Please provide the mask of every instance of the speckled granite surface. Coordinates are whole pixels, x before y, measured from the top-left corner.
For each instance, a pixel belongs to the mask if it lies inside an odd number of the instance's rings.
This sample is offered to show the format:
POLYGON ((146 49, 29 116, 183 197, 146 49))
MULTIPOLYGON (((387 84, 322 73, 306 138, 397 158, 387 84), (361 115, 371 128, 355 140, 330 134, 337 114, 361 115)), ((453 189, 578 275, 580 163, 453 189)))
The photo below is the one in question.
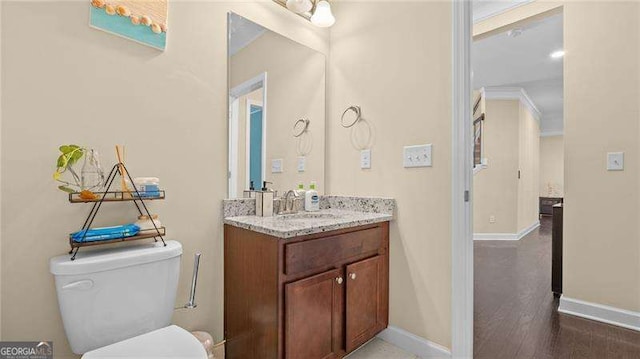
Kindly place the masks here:
POLYGON ((329 208, 314 212, 301 212, 291 215, 280 215, 269 217, 260 217, 253 215, 230 217, 224 219, 224 223, 230 225, 281 238, 291 238, 299 236, 336 230, 364 225, 389 221, 393 218, 391 214, 356 211, 329 208))
POLYGON ((338 196, 322 196, 320 205, 323 210, 328 208, 371 213, 383 213, 392 215, 395 208, 395 200, 391 198, 375 197, 338 196))
MULTIPOLYGON (((244 216, 255 215, 255 198, 242 198, 240 199, 227 199, 223 200, 223 218, 233 217, 238 216, 244 216)), ((296 211, 304 211, 304 199, 300 198, 296 198, 294 202, 294 207, 296 211)), ((274 201, 274 210, 279 207, 281 199, 277 197, 274 201)))
MULTIPOLYGON (((391 198, 377 197, 336 196, 320 196, 320 209, 339 209, 351 211, 388 214, 392 215, 395 208, 395 200, 391 198)), ((249 199, 241 198, 239 199, 227 199, 223 200, 223 218, 255 215, 255 199, 249 199)), ((304 199, 298 198, 295 206, 298 211, 304 211, 304 199)))
POLYGON ((238 199, 227 199, 223 200, 223 218, 238 216, 244 216, 255 215, 255 207, 256 207, 254 198, 242 198, 238 199))

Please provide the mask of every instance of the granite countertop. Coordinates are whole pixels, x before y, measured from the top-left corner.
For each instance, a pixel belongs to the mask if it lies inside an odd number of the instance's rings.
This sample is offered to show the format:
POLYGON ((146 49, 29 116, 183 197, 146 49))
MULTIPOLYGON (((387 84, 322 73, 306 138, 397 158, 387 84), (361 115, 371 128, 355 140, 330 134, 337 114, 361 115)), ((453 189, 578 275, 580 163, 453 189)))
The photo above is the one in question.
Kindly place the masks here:
POLYGON ((270 217, 260 217, 253 215, 238 216, 225 218, 224 223, 230 225, 273 236, 286 239, 300 236, 377 223, 393 220, 392 213, 382 213, 366 212, 333 208, 328 208, 313 212, 300 212, 290 215, 277 215, 270 217))

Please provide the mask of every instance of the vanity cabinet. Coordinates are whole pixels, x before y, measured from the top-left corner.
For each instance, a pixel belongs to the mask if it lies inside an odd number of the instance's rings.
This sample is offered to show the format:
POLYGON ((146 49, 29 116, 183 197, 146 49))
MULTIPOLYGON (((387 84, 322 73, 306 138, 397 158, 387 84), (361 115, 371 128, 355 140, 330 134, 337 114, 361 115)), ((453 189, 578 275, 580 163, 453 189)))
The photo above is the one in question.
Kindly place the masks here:
POLYGON ((302 359, 341 358, 372 338, 388 325, 388 260, 389 222, 374 224, 286 239, 280 238, 225 224, 225 249, 224 320, 226 358, 273 358, 302 359))
POLYGON ((342 333, 341 325, 343 309, 342 270, 332 270, 309 278, 299 280, 285 285, 285 351, 285 358, 338 358, 341 349, 340 340, 342 333))

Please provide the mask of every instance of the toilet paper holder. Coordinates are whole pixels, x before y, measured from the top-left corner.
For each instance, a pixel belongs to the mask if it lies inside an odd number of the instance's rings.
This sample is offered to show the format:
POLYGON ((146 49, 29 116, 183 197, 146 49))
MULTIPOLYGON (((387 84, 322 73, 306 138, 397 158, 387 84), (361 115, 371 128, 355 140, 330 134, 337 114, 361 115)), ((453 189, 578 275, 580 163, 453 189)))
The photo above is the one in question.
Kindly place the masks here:
POLYGON ((195 302, 195 297, 197 281, 199 268, 199 264, 201 255, 199 252, 194 254, 194 265, 191 283, 189 301, 185 304, 183 308, 188 309, 192 309, 197 307, 197 304, 195 302))

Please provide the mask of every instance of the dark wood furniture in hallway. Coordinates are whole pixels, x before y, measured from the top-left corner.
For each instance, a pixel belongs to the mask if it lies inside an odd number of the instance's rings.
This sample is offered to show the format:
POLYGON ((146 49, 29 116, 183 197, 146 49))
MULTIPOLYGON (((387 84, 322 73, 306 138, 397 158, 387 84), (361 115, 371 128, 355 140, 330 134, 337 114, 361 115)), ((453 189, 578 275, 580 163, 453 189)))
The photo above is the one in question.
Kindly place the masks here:
POLYGON ((543 217, 541 228, 519 241, 475 241, 474 270, 475 277, 474 302, 474 358, 501 359, 516 359, 534 358, 539 359, 562 358, 589 359, 628 358, 640 358, 640 333, 615 326, 563 314, 557 313, 558 299, 554 298, 551 289, 551 234, 552 222, 550 217, 543 217))
POLYGON ((561 197, 539 197, 539 211, 540 217, 545 216, 552 216, 553 212, 553 207, 557 204, 563 203, 563 198, 561 197))
POLYGON ((562 293, 563 258, 563 203, 559 203, 553 206, 552 227, 552 278, 551 289, 555 297, 560 297, 562 293))

